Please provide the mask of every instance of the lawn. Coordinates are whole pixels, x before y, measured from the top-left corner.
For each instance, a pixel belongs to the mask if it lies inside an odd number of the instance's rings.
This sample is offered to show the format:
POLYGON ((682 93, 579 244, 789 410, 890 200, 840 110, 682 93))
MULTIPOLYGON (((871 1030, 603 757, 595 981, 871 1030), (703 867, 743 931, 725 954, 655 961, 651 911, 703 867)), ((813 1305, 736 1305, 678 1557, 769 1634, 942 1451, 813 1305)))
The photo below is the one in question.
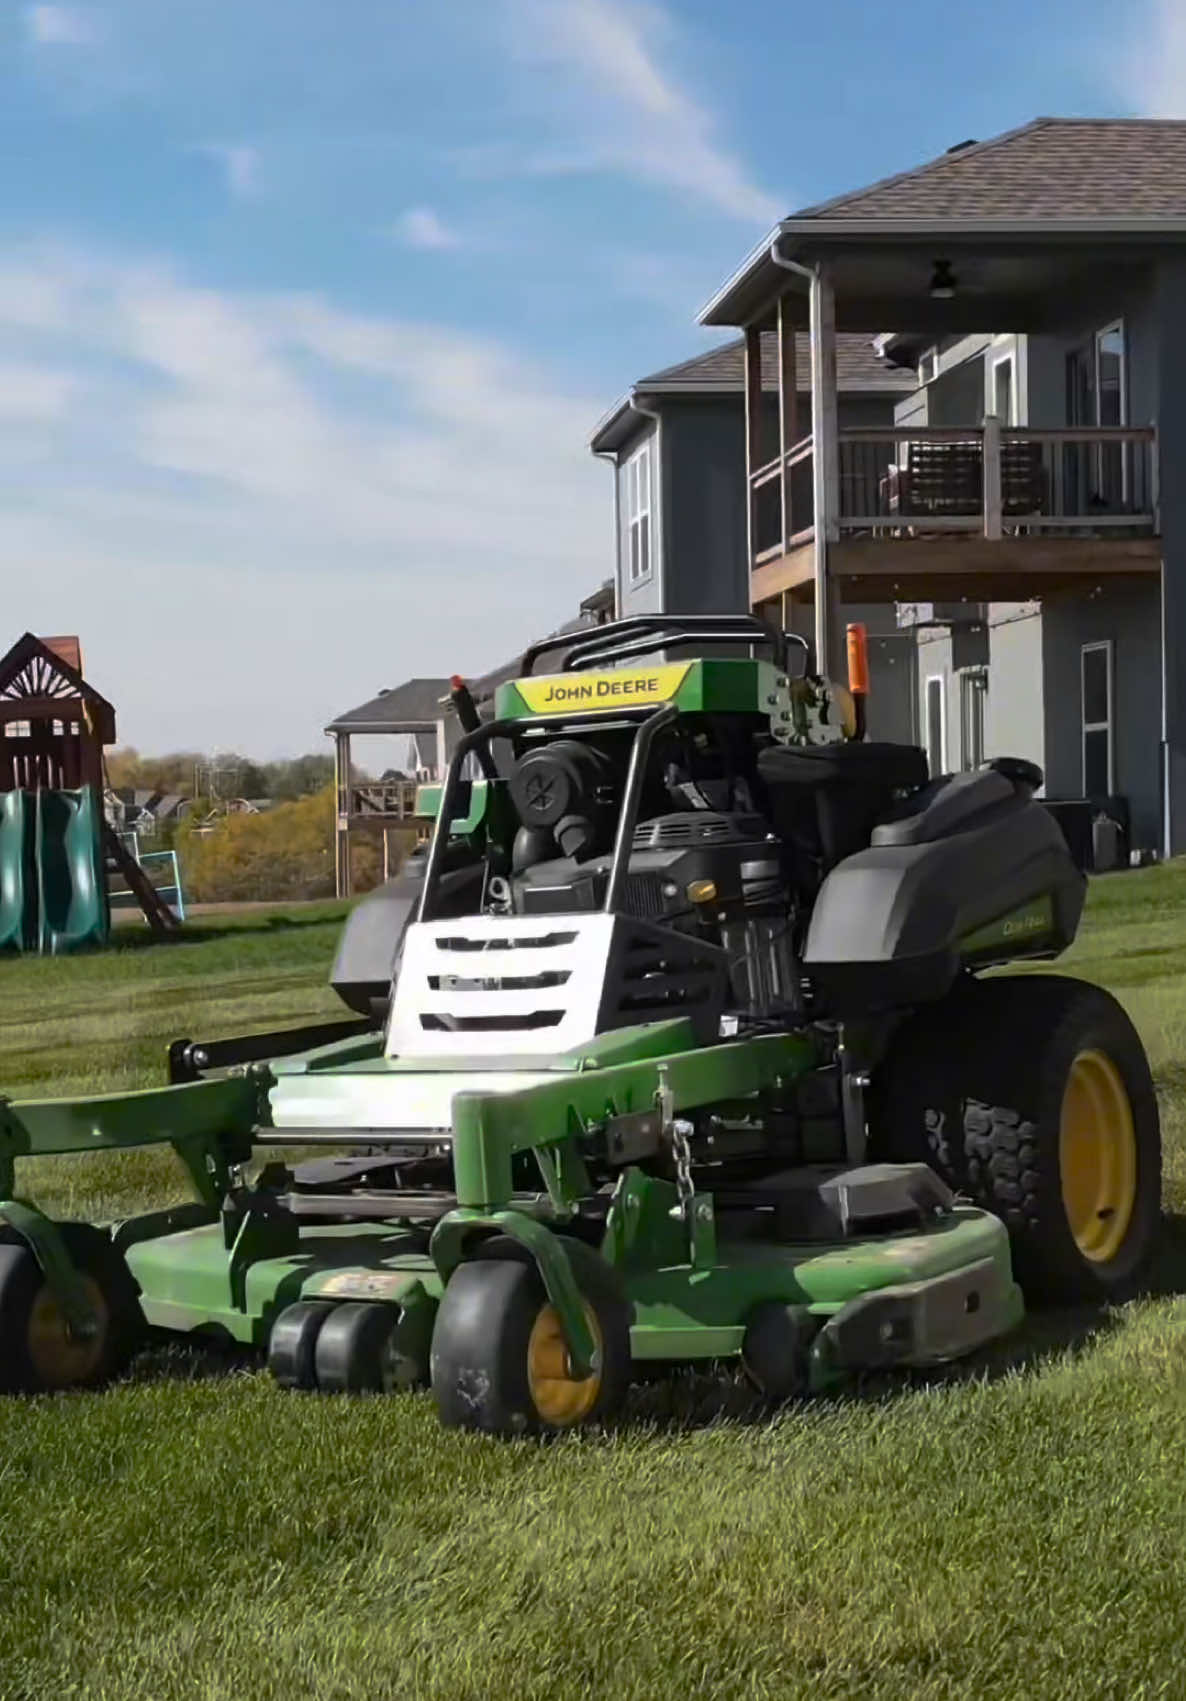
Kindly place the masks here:
MULTIPOLYGON (((440 1431, 425 1396, 330 1401, 282 1394, 252 1363, 213 1361, 174 1347, 146 1351, 125 1383, 103 1394, 0 1404, 0 1701, 85 1697, 484 1701, 612 1695, 619 1701, 712 1697, 927 1698, 1180 1696, 1186 1689, 1186 1306, 1169 1291, 1105 1317, 1043 1317, 985 1362, 946 1377, 886 1381, 854 1397, 762 1417, 733 1382, 677 1376, 635 1394, 628 1422, 615 1434, 515 1446, 440 1431)), ((335 1012, 325 984, 339 913, 331 908, 208 926, 190 941, 146 950, 133 944, 86 960, 0 964, 0 1087, 17 1094, 111 1088, 159 1080, 165 1042, 318 1018, 335 1012)), ((1099 881, 1070 968, 1117 991, 1143 1032, 1162 1094, 1169 1212, 1186 1203, 1186 870, 1173 866, 1099 881)), ((65 1212, 124 1213, 181 1185, 156 1154, 24 1165, 22 1186, 65 1212)), ((1179 1236, 1170 1215, 1164 1287, 1172 1291, 1179 1236)))

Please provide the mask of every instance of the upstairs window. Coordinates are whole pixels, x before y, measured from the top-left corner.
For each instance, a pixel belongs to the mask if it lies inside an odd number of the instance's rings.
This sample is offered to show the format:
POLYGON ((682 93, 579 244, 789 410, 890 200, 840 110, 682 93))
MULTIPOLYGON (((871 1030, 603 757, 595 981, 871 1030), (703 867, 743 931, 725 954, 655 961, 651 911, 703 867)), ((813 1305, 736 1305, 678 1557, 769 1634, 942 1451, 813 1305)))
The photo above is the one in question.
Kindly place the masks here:
POLYGON ((625 485, 625 509, 630 583, 636 583, 651 577, 653 555, 651 443, 649 439, 627 462, 624 469, 625 485))

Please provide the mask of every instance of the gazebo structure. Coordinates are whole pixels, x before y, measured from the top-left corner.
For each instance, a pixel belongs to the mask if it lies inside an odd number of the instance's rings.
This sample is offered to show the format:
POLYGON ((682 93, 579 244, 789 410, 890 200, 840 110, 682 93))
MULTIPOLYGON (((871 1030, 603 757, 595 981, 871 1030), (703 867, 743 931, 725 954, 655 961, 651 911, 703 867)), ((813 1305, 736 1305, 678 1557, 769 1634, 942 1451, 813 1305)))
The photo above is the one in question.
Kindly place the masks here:
POLYGON ((389 877, 391 831, 405 832, 415 821, 417 783, 438 779, 446 766, 449 740, 447 716, 449 680, 441 678, 414 678, 337 717, 325 730, 335 740, 335 863, 337 896, 346 897, 352 893, 350 846, 354 834, 381 835, 384 853, 384 878, 389 877), (352 761, 352 739, 359 736, 409 737, 415 750, 414 773, 407 778, 375 781, 355 779, 352 761))
MULTIPOLYGON (((415 815, 418 784, 441 780, 460 730, 449 703, 450 679, 420 677, 408 681, 335 718, 324 731, 335 740, 335 859, 337 896, 346 897, 352 894, 350 843, 353 834, 382 834, 384 879, 389 878, 391 836, 416 828, 418 835, 426 833, 428 823, 415 815), (359 736, 410 737, 415 752, 414 773, 406 778, 373 781, 354 779, 351 739, 359 736)), ((614 582, 608 579, 580 603, 577 616, 557 629, 556 635, 607 622, 614 615, 614 582)), ((521 653, 485 675, 467 682, 481 713, 488 713, 495 688, 518 673, 521 653)))

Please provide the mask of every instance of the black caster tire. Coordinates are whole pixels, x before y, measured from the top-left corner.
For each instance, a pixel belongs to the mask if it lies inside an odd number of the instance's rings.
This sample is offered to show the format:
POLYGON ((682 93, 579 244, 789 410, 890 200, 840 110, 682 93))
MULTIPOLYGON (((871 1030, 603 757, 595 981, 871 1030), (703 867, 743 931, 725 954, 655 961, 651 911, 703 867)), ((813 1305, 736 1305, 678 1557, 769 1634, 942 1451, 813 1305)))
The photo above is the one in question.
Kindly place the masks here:
POLYGON ((269 1338, 267 1356, 268 1367, 277 1384, 288 1389, 307 1391, 316 1388, 315 1348, 321 1328, 334 1309, 330 1301, 298 1301, 285 1308, 276 1319, 269 1338))
POLYGON ((144 1328, 137 1287, 125 1261, 106 1233, 87 1224, 57 1224, 67 1251, 78 1272, 99 1324, 95 1335, 75 1339, 31 1249, 15 1235, 8 1235, 0 1246, 0 1393, 41 1393, 102 1386, 124 1371, 142 1336, 144 1328))
POLYGON ((1147 1283, 1160 1231, 1161 1145, 1157 1100, 1145 1051, 1124 1009, 1104 989, 1066 977, 1030 973, 969 982, 933 1008, 920 1011, 895 1038, 873 1090, 870 1141, 879 1159, 926 1163, 954 1189, 1003 1220, 1010 1232, 1014 1269, 1028 1305, 1116 1302, 1129 1298, 1147 1283))
POLYGON ((629 1308, 616 1273, 594 1250, 576 1241, 564 1241, 599 1349, 600 1363, 587 1378, 576 1378, 571 1373, 559 1321, 534 1264, 514 1242, 501 1240, 483 1245, 478 1255, 460 1265, 449 1280, 437 1315, 431 1351, 431 1384, 440 1420, 446 1426, 512 1436, 590 1426, 609 1417, 620 1406, 630 1382, 629 1308))
POLYGON ((393 1306, 372 1302, 352 1302, 334 1305, 317 1334, 314 1350, 314 1364, 317 1386, 322 1392, 339 1393, 382 1392, 389 1390, 392 1338, 399 1323, 399 1311, 393 1306))

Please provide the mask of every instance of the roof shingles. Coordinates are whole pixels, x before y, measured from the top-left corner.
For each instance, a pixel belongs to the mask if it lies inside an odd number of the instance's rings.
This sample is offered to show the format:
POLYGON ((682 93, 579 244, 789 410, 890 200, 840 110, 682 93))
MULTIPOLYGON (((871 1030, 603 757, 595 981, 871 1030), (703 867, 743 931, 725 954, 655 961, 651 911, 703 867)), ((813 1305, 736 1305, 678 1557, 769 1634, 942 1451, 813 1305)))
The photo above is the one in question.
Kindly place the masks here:
POLYGON ((789 222, 940 219, 1033 222, 1081 218, 1100 222, 1138 218, 1186 220, 1186 122, 1175 120, 1116 120, 1039 118, 1024 127, 978 144, 962 147, 914 169, 792 214, 789 222))
MULTIPOLYGON (((742 390, 744 386, 744 341, 739 339, 638 380, 635 388, 641 393, 654 389, 673 391, 686 389, 691 395, 701 390, 742 390)), ((871 338, 863 333, 840 333, 837 337, 837 385, 839 392, 898 392, 915 387, 912 375, 898 371, 877 356, 871 338)), ((776 334, 763 331, 761 340, 763 389, 775 391, 778 385, 778 350, 776 334)), ((807 334, 796 335, 796 372, 798 388, 806 393, 810 388, 810 349, 807 334)))

